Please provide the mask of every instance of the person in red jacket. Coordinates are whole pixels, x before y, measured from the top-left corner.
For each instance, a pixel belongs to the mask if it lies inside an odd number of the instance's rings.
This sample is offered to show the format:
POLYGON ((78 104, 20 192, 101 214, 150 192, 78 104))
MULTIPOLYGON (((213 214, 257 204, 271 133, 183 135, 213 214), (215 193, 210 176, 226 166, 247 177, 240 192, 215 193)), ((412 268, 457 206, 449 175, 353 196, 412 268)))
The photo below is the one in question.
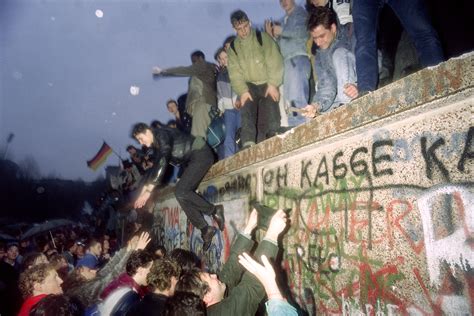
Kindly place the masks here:
POLYGON ((57 273, 53 265, 44 263, 32 267, 24 271, 20 276, 19 287, 25 299, 18 316, 28 316, 32 308, 45 297, 50 294, 62 294, 63 292, 61 286, 63 282, 57 273))
POLYGON ((124 287, 130 288, 139 294, 141 300, 147 292, 145 287, 148 285, 147 281, 147 277, 153 264, 153 258, 151 254, 143 250, 137 250, 132 253, 127 261, 126 268, 126 272, 122 273, 119 277, 107 285, 99 297, 104 300, 113 292, 118 289, 124 287))

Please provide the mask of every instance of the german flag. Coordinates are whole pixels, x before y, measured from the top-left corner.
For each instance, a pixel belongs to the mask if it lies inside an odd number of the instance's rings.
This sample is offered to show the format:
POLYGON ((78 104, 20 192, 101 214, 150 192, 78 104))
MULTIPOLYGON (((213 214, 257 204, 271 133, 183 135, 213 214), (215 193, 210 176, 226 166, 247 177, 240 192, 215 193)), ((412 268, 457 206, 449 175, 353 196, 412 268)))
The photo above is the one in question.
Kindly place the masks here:
POLYGON ((103 144, 98 152, 91 160, 87 161, 87 166, 95 171, 98 167, 104 163, 109 155, 113 152, 111 147, 104 141, 103 144))

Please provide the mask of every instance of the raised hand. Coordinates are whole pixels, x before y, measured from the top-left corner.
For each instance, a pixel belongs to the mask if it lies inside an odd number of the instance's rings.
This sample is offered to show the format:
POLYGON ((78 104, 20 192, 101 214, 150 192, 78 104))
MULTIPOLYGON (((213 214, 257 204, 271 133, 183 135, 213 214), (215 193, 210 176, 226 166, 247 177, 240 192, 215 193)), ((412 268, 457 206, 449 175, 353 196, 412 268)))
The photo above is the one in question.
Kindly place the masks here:
POLYGON ((151 240, 150 236, 148 232, 142 232, 138 238, 137 244, 136 245, 135 250, 141 250, 145 249, 145 248, 151 240))
POLYGON ((274 270, 271 264, 266 256, 262 254, 261 258, 263 265, 259 263, 251 257, 245 252, 243 254, 238 256, 239 263, 248 271, 252 274, 261 282, 264 287, 266 292, 269 299, 275 299, 273 298, 283 299, 283 298, 276 282, 276 275, 274 270))
POLYGON ((255 208, 254 208, 250 214, 247 224, 243 232, 245 234, 250 235, 257 225, 258 217, 258 213, 255 208))
POLYGON ((270 222, 265 238, 269 239, 276 242, 278 239, 279 234, 284 230, 287 224, 287 215, 284 211, 280 209, 273 216, 270 222))

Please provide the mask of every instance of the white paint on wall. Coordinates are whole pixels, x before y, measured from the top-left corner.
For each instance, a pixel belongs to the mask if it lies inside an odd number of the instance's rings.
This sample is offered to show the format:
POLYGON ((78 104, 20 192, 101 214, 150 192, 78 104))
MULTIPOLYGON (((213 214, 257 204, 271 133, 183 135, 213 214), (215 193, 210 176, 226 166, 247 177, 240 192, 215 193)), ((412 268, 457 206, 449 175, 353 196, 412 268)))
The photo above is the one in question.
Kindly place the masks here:
MULTIPOLYGON (((441 263, 444 261, 452 267, 457 266, 462 269, 466 269, 466 262, 473 266, 474 264, 474 252, 469 246, 468 239, 474 232, 474 195, 466 187, 455 185, 438 185, 424 192, 418 200, 418 207, 420 211, 422 220, 427 261, 431 284, 435 286, 439 286, 441 282, 440 277, 440 271, 441 263), (460 214, 460 218, 465 222, 454 233, 444 238, 437 240, 435 238, 435 225, 432 214, 438 210, 432 208, 434 199, 440 195, 452 194, 459 193, 463 204, 464 214, 460 214)), ((459 212, 461 208, 455 208, 459 212)))

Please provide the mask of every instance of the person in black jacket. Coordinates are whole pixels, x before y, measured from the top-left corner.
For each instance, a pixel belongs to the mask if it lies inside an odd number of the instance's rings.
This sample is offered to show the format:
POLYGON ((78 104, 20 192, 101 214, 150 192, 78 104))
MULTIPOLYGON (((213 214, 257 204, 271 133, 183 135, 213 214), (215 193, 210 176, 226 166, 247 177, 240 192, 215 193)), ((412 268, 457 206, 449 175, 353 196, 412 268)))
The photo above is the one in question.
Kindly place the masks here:
POLYGON ((224 211, 222 205, 214 205, 205 200, 204 198, 195 192, 199 184, 214 162, 214 155, 212 149, 206 144, 199 149, 192 149, 194 137, 181 132, 176 129, 161 128, 159 129, 153 129, 144 123, 138 123, 133 126, 131 135, 142 145, 153 149, 154 154, 153 159, 153 167, 148 170, 145 175, 144 185, 137 199, 134 204, 135 208, 139 208, 143 207, 150 197, 153 189, 161 182, 169 163, 176 165, 182 164, 186 166, 182 175, 175 188, 175 195, 178 202, 193 226, 201 230, 201 235, 204 242, 203 248, 206 252, 209 248, 213 237, 217 229, 207 223, 204 217, 204 214, 212 217, 216 222, 220 230, 224 231, 224 211))

